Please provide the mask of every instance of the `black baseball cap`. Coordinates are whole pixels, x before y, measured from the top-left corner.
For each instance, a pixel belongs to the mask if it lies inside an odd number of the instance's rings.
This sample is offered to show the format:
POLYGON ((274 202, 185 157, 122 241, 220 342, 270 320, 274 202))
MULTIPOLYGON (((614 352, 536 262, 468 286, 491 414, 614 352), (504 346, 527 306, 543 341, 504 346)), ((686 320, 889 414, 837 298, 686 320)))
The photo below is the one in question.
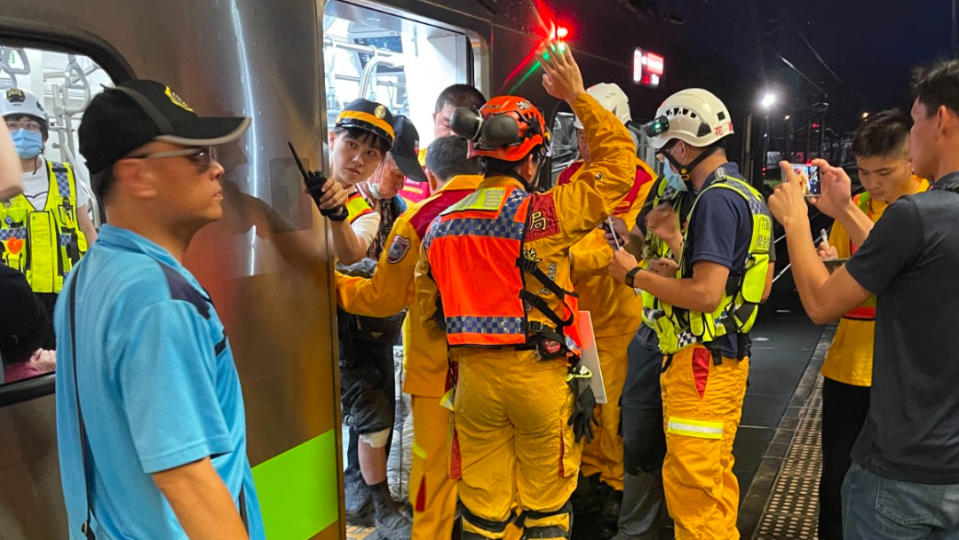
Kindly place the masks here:
POLYGON ((412 180, 419 182, 427 182, 427 178, 418 160, 419 146, 419 138, 418 133, 413 123, 407 116, 397 115, 393 124, 396 137, 390 153, 402 173, 412 180))
POLYGON ((81 154, 85 157, 90 174, 95 174, 107 168, 136 148, 154 140, 158 140, 189 146, 218 145, 238 139, 250 125, 250 117, 199 117, 188 104, 168 86, 152 80, 133 80, 105 90, 93 98, 84 113, 78 131, 81 154))
POLYGON ((394 117, 387 107, 377 102, 360 98, 349 103, 337 116, 335 127, 362 129, 386 140, 388 148, 393 146, 395 137, 394 130, 394 117))

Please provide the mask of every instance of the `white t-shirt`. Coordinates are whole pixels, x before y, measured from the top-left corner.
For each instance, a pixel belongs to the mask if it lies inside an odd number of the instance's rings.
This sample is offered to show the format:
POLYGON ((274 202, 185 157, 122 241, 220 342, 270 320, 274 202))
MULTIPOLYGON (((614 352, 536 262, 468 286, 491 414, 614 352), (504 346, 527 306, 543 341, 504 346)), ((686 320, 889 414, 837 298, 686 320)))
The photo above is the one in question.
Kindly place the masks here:
POLYGON ((363 215, 355 219, 351 224, 351 228, 356 235, 366 243, 368 249, 376 236, 379 228, 380 220, 380 214, 374 210, 373 212, 363 215))
MULTIPOLYGON (((38 166, 35 171, 22 172, 23 188, 24 195, 36 210, 41 210, 45 207, 49 190, 49 183, 46 162, 41 155, 38 160, 38 166)), ((77 206, 89 208, 89 203, 91 196, 86 187, 77 179, 77 206)))

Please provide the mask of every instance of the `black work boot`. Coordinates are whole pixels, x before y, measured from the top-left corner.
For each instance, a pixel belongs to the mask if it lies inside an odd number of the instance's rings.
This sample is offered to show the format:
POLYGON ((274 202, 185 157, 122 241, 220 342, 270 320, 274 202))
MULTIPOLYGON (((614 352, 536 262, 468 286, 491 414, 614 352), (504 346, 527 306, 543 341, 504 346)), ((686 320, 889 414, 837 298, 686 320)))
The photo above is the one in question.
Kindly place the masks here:
POLYGON ((361 479, 357 481, 346 480, 344 488, 345 494, 345 505, 347 522, 352 525, 372 526, 374 521, 374 509, 372 499, 365 483, 361 479))
POLYGON ((589 476, 584 476, 580 473, 577 485, 571 497, 571 503, 573 507, 574 513, 585 514, 596 513, 601 510, 603 502, 603 494, 601 488, 600 475, 599 473, 589 476))
POLYGON ((605 496, 601 509, 598 521, 600 532, 600 538, 605 539, 612 538, 618 532, 618 524, 623 497, 623 492, 606 485, 602 483, 602 490, 605 496))
POLYGON ((377 485, 366 485, 371 497, 374 509, 374 519, 375 533, 370 537, 379 540, 409 540, 411 536, 411 518, 407 516, 402 507, 392 499, 387 483, 385 480, 377 485))

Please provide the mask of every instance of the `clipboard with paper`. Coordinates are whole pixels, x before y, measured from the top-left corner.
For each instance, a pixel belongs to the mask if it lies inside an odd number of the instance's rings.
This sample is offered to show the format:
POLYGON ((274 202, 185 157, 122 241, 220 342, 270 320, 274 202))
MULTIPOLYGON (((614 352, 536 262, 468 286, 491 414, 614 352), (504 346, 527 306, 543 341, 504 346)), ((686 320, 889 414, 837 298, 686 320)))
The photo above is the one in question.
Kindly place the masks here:
POLYGON ((578 322, 577 328, 582 341, 581 346, 581 360, 583 364, 592 374, 590 381, 590 386, 597 404, 606 404, 608 399, 606 394, 602 371, 601 370, 596 342, 592 324, 590 312, 586 311, 579 311, 578 322))

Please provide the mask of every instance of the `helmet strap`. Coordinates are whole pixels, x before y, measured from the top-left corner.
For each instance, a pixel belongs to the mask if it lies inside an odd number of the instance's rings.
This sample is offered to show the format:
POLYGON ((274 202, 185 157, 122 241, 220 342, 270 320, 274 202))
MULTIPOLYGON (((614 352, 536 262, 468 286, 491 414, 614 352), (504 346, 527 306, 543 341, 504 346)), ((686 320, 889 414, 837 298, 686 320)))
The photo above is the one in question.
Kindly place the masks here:
POLYGON ((718 149, 718 145, 711 145, 704 150, 701 154, 687 164, 683 165, 667 151, 663 151, 662 153, 667 159, 677 170, 682 180, 689 186, 690 182, 690 176, 693 170, 708 157, 712 155, 718 149))

